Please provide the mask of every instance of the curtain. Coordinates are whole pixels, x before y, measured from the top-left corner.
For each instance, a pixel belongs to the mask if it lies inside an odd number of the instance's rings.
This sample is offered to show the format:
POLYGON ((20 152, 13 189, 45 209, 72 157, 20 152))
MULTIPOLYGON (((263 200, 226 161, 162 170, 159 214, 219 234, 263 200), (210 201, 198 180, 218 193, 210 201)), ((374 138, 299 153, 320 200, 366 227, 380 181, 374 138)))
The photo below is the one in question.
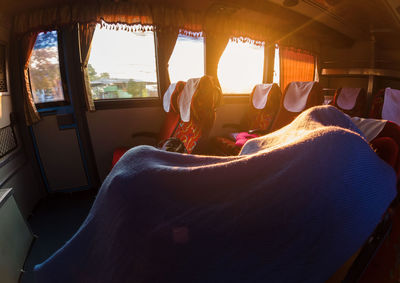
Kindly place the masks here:
POLYGON ((21 44, 21 53, 20 55, 22 60, 24 77, 23 84, 23 94, 24 108, 26 123, 29 126, 39 121, 40 117, 35 105, 31 91, 29 75, 28 66, 29 68, 29 62, 38 33, 29 33, 22 37, 21 44))
POLYGON ((176 43, 178 36, 179 29, 158 29, 156 32, 157 45, 159 73, 159 79, 161 94, 164 94, 170 84, 170 80, 168 68, 168 64, 176 43))
POLYGON ((229 41, 229 36, 225 34, 207 34, 206 39, 206 75, 209 75, 213 77, 219 85, 218 77, 217 75, 218 65, 220 58, 224 51, 229 41))
POLYGON ((94 24, 79 24, 79 35, 81 59, 81 64, 82 72, 85 86, 84 89, 84 93, 86 104, 87 110, 91 111, 95 111, 95 108, 93 100, 92 95, 88 73, 88 63, 90 55, 91 45, 92 40, 96 25, 94 24))
POLYGON ((286 87, 290 82, 295 81, 314 81, 315 63, 315 57, 310 53, 304 50, 294 48, 290 47, 280 47, 280 85, 283 92, 286 87))

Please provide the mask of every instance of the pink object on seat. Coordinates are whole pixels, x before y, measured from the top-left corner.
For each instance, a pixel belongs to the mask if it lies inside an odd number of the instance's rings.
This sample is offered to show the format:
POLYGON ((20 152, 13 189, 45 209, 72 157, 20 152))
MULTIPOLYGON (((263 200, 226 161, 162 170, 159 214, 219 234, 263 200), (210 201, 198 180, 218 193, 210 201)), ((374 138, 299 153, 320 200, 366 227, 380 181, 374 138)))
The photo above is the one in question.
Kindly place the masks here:
POLYGON ((246 132, 241 132, 236 136, 236 140, 235 145, 239 147, 241 147, 249 140, 253 138, 255 138, 259 136, 259 135, 254 134, 250 134, 246 132))

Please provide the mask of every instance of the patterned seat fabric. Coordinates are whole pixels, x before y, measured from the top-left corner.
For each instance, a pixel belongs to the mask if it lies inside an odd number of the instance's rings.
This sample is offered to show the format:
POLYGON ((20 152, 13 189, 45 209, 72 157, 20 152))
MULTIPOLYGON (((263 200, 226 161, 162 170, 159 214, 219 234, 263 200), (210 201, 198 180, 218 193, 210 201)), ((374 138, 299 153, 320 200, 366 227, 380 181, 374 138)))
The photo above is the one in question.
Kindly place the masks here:
POLYGON ((356 116, 357 117, 365 117, 365 112, 367 100, 367 94, 364 88, 350 88, 344 87, 346 88, 340 88, 336 90, 332 104, 339 109, 345 113, 352 117, 356 116))
POLYGON ((172 136, 182 141, 188 153, 202 153, 201 149, 197 147, 202 140, 206 140, 215 120, 215 114, 216 108, 220 103, 222 97, 222 93, 219 87, 211 76, 203 76, 199 81, 190 103, 190 119, 187 123, 181 119, 172 136))

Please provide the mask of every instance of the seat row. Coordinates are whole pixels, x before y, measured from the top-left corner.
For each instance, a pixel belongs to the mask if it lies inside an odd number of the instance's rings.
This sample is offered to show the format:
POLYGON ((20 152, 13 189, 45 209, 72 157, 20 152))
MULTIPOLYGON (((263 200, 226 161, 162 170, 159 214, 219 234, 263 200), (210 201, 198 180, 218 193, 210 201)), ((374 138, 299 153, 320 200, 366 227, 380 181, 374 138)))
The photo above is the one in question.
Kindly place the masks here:
MULTIPOLYGON (((221 90, 214 80, 211 76, 204 76, 201 78, 196 78, 190 79, 186 82, 180 81, 170 85, 163 97, 163 107, 166 114, 163 124, 158 134, 144 132, 136 133, 131 137, 135 138, 143 136, 155 138, 157 147, 161 148, 165 150, 186 153, 200 153, 205 146, 205 142, 212 127, 215 119, 216 108, 220 103, 222 96, 221 90)), ((114 150, 112 161, 112 168, 122 156, 129 148, 122 147, 114 150)))
MULTIPOLYGON (((321 85, 317 82, 291 82, 282 93, 278 85, 274 84, 260 84, 255 86, 250 96, 250 101, 248 109, 240 125, 228 124, 223 127, 231 127, 233 133, 224 137, 215 137, 205 144, 215 119, 215 110, 220 102, 222 94, 218 85, 211 76, 205 76, 199 79, 190 79, 186 82, 181 81, 170 85, 163 97, 163 106, 166 116, 158 135, 154 136, 158 142, 158 146, 166 150, 189 153, 204 153, 216 155, 237 155, 243 145, 247 140, 279 129, 288 124, 303 111, 311 107, 324 104, 321 85)), ((369 117, 376 119, 384 119, 400 124, 400 91, 389 88, 378 92, 374 98, 369 117)), ((335 106, 350 116, 364 117, 367 101, 366 91, 361 88, 347 88, 343 87, 336 90, 333 100, 330 104, 335 106)), ((387 145, 382 147, 383 138, 377 144, 372 140, 376 137, 384 138, 378 132, 383 129, 375 125, 376 134, 370 140, 375 149, 381 148, 378 153, 395 168, 396 172, 400 173, 400 160, 393 160, 391 152, 396 150, 386 150, 389 144, 394 145, 393 141, 386 141, 387 145)), ((114 151, 112 167, 128 149, 129 148, 119 148, 114 151)), ((370 123, 366 125, 365 120, 353 120, 369 132, 370 123)), ((136 133, 134 137, 145 135, 147 133, 136 133)), ((400 139, 399 137, 397 149, 400 153, 400 139)), ((396 126, 389 125, 388 128, 397 130, 396 126)))

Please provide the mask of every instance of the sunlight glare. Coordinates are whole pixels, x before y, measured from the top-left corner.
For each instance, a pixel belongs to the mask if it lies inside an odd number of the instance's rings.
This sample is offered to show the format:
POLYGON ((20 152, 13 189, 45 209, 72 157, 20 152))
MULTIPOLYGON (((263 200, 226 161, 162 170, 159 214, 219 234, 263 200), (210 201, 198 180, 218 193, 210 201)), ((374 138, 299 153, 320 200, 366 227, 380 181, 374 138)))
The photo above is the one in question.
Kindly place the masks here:
POLYGON ((275 47, 274 68, 273 73, 273 83, 280 85, 280 63, 279 52, 279 48, 277 44, 275 47))
POLYGON ((154 34, 152 31, 142 32, 119 31, 109 30, 104 28, 102 29, 97 26, 92 41, 92 47, 89 62, 94 68, 98 74, 105 73, 109 73, 111 78, 127 79, 131 79, 150 82, 157 82, 155 57, 154 34))
POLYGON ((169 63, 169 67, 168 69, 171 83, 175 83, 178 81, 186 81, 191 78, 198 78, 204 76, 204 38, 195 38, 183 35, 179 35, 173 52, 170 58, 169 63))
POLYGON ((237 94, 250 93, 256 84, 262 83, 263 79, 264 53, 264 46, 258 46, 248 43, 234 41, 230 40, 223 53, 219 62, 218 69, 218 78, 220 82, 223 93, 237 94))

